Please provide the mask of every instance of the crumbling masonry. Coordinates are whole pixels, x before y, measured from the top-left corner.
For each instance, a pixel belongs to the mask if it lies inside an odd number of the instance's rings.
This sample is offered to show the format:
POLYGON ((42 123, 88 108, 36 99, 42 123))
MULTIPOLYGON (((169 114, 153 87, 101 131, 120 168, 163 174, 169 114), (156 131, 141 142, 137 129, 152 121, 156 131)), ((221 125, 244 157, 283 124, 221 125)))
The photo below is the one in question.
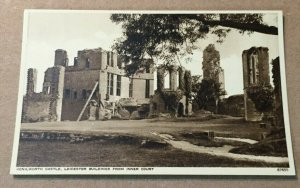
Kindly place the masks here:
MULTIPOLYGON (((179 66, 173 65, 165 66, 167 65, 162 65, 157 68, 157 89, 151 100, 150 109, 150 114, 153 116, 157 116, 161 113, 168 113, 171 111, 170 106, 168 106, 164 100, 162 95, 161 92, 170 92, 168 93, 176 92, 179 90, 184 93, 185 92, 186 80, 185 78, 184 78, 186 74, 191 72, 185 70, 183 67, 179 66), (169 76, 169 83, 165 85, 166 77, 169 76), (167 87, 164 86, 167 85, 167 87)), ((176 115, 180 117, 181 116, 191 115, 192 111, 192 107, 191 102, 190 102, 188 97, 184 94, 183 95, 181 99, 178 104, 177 109, 176 108, 177 113, 176 115)))
POLYGON ((202 61, 203 68, 202 66, 203 74, 203 79, 210 80, 214 80, 215 82, 220 84, 220 88, 221 90, 225 90, 224 71, 221 67, 220 64, 220 55, 219 51, 216 50, 213 44, 209 44, 205 49, 203 52, 203 63, 202 61))
MULTIPOLYGON (((43 90, 40 94, 35 92, 36 82, 36 69, 28 69, 27 93, 24 97, 22 122, 46 121, 76 120, 81 112, 84 111, 82 119, 86 119, 89 112, 94 110, 82 110, 89 99, 93 101, 91 106, 96 106, 103 109, 105 104, 112 106, 112 114, 117 113, 116 109, 116 105, 120 99, 129 98, 135 101, 136 106, 149 105, 150 101, 150 96, 153 95, 153 81, 154 79, 152 67, 136 74, 131 77, 125 77, 124 63, 118 55, 110 51, 106 51, 98 48, 96 49, 86 49, 78 52, 77 57, 74 58, 74 65, 69 67, 69 59, 66 51, 61 49, 55 50, 55 56, 54 67, 48 68, 45 74, 43 86, 43 90), (91 94, 96 83, 98 83, 95 93, 91 94)), ((95 118, 100 118, 101 114, 99 110, 99 115, 94 114, 95 118)))
POLYGON ((242 57, 243 63, 243 71, 244 91, 244 95, 245 115, 245 119, 248 121, 260 121, 262 117, 261 113, 257 111, 253 102, 249 97, 248 94, 252 92, 255 92, 255 88, 258 86, 263 86, 270 85, 269 68, 269 59, 268 48, 264 47, 253 47, 251 48, 243 51, 242 57))

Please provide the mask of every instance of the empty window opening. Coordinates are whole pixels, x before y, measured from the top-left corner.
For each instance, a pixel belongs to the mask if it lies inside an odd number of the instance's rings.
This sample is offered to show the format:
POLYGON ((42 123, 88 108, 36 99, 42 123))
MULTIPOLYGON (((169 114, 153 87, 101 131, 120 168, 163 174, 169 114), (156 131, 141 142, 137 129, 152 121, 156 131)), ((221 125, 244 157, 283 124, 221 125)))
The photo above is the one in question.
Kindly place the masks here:
POLYGON ((116 87, 117 91, 116 89, 116 95, 119 96, 121 95, 121 76, 119 75, 117 75, 117 89, 116 87))
POLYGON ((168 71, 166 71, 164 78, 164 88, 166 89, 170 89, 170 72, 168 71))
POLYGON ((86 62, 85 67, 88 68, 90 68, 90 61, 88 57, 86 60, 86 62))
POLYGON ((73 94, 73 98, 76 99, 77 99, 77 91, 74 91, 73 94))
POLYGON ((110 54, 111 53, 107 52, 107 65, 111 66, 110 65, 110 54))
POLYGON ((68 98, 66 99, 70 98, 70 89, 65 89, 65 98, 68 98))
POLYGON ((111 66, 113 67, 115 62, 114 61, 114 55, 112 51, 111 54, 111 66))
POLYGON ((129 97, 133 97, 133 80, 131 77, 129 85, 129 97))
POLYGON ((87 97, 87 92, 84 88, 82 91, 82 99, 86 99, 87 97))
POLYGON ((146 81, 145 94, 145 98, 149 98, 150 96, 150 80, 147 79, 146 81))
POLYGON ((113 79, 114 75, 112 73, 108 73, 107 76, 107 94, 112 95, 114 94, 113 89, 113 83, 114 85, 113 79))
POLYGON ((78 66, 78 57, 75 57, 74 60, 74 66, 78 66))

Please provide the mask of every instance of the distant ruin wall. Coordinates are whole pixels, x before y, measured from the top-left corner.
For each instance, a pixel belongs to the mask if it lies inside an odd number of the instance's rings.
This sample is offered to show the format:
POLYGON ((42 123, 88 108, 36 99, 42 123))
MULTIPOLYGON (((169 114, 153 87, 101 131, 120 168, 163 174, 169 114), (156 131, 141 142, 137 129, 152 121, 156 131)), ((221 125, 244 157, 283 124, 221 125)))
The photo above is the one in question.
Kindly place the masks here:
MULTIPOLYGON (((44 78, 43 88, 43 92, 39 93, 31 92, 27 92, 23 99, 22 122, 26 122, 49 121, 60 121, 61 119, 62 104, 63 92, 64 72, 65 70, 63 66, 55 66, 46 70, 44 78)), ((28 78, 31 77, 31 69, 29 69, 28 74, 28 78)))
POLYGON ((27 86, 26 91, 27 95, 33 95, 31 94, 35 93, 36 89, 37 79, 37 70, 33 68, 29 68, 31 69, 28 69, 27 74, 27 86))
POLYGON ((39 94, 34 94, 30 96, 25 96, 23 100, 22 123, 23 122, 30 122, 47 121, 52 119, 51 115, 50 117, 50 112, 51 96, 49 95, 45 95, 41 93, 37 93, 39 94))
POLYGON ((220 101, 219 104, 219 113, 222 114, 229 115, 235 117, 244 117, 245 113, 244 104, 244 95, 234 95, 220 101))
POLYGON ((269 59, 268 48, 264 47, 253 47, 251 48, 243 51, 242 57, 243 63, 243 70, 244 92, 244 97, 245 115, 245 119, 248 121, 261 121, 262 115, 261 113, 257 111, 253 102, 248 96, 249 92, 252 92, 253 88, 257 87, 258 86, 263 86, 270 85, 269 66, 269 59))

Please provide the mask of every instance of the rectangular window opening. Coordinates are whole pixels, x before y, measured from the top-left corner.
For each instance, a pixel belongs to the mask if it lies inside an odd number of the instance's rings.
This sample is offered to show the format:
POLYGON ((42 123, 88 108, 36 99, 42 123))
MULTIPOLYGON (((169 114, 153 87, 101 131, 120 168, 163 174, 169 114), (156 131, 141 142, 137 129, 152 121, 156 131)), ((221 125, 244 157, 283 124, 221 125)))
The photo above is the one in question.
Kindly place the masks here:
POLYGON ((70 89, 65 89, 65 98, 70 98, 70 89))
POLYGON ((86 65, 85 66, 86 68, 90 68, 90 61, 88 57, 86 60, 86 65))
POLYGON ((121 76, 119 75, 117 75, 117 87, 116 94, 117 96, 121 96, 121 76))
POLYGON ((82 91, 82 99, 86 99, 87 97, 87 92, 84 88, 82 91))
POLYGON ((114 85, 113 79, 114 75, 111 73, 107 73, 107 94, 109 95, 113 95, 114 94, 113 89, 113 83, 114 85))
POLYGON ((114 56, 112 51, 111 54, 111 66, 114 67, 114 56))
POLYGON ((147 79, 146 81, 145 94, 145 98, 150 98, 150 80, 147 79))
POLYGON ((131 77, 129 85, 129 97, 133 97, 133 80, 131 77))
POLYGON ((114 74, 111 73, 110 76, 111 74, 110 81, 110 95, 114 95, 113 87, 114 83, 113 77, 114 79, 114 74))
POLYGON ((73 96, 74 99, 77 99, 77 91, 74 91, 73 96))
POLYGON ((111 53, 107 52, 107 65, 110 66, 110 54, 111 53))

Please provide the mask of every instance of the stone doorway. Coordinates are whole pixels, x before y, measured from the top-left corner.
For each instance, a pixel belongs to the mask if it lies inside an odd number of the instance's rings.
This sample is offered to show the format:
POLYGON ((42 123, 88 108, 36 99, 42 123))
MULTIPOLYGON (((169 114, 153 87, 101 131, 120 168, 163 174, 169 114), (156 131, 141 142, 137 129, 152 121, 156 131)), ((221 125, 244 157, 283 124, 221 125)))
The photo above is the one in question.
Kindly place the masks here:
POLYGON ((179 102, 178 107, 178 112, 177 110, 178 117, 183 117, 184 115, 184 107, 183 103, 179 102))

